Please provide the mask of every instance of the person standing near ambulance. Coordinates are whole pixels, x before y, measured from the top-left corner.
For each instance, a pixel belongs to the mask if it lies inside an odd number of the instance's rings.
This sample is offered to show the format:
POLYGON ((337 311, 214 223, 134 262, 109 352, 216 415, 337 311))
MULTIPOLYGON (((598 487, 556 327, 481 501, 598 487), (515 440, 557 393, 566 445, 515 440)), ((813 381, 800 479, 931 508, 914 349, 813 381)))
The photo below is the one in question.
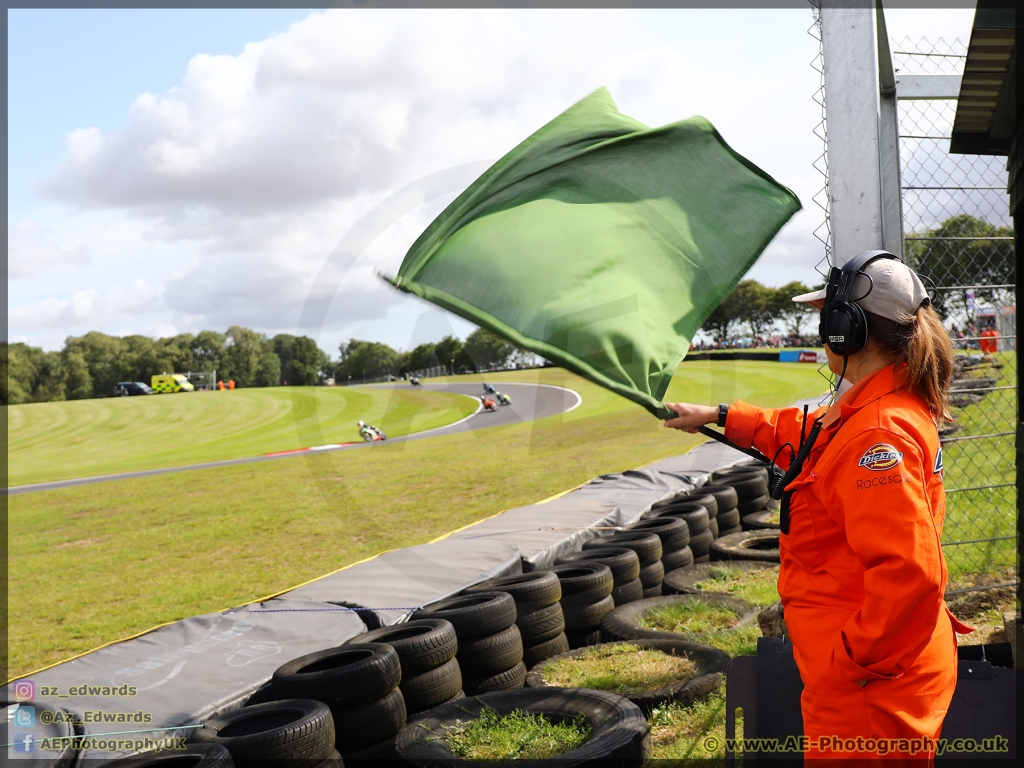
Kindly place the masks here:
POLYGON ((937 739, 956 684, 956 634, 972 631, 951 614, 943 601, 947 572, 940 545, 945 506, 938 424, 948 418, 948 389, 953 370, 952 346, 918 276, 895 256, 883 251, 867 251, 832 269, 825 290, 793 298, 811 304, 821 312, 819 328, 832 373, 852 385, 828 407, 818 409, 806 420, 798 408, 760 409, 740 401, 716 408, 682 403, 666 404, 678 415, 664 425, 690 432, 716 422, 737 445, 757 448, 785 470, 779 587, 796 662, 804 685, 801 702, 805 734, 813 745, 804 758, 933 760, 937 739))

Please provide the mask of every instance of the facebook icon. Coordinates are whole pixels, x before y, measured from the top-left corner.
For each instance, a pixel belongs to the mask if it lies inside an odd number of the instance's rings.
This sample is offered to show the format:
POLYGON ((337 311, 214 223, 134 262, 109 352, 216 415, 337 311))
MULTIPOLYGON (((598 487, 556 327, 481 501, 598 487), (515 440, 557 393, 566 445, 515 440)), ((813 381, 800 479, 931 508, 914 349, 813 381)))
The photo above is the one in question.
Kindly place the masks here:
POLYGON ((16 753, 29 753, 34 752, 35 746, 35 736, 31 733, 16 733, 13 740, 13 751, 16 753))

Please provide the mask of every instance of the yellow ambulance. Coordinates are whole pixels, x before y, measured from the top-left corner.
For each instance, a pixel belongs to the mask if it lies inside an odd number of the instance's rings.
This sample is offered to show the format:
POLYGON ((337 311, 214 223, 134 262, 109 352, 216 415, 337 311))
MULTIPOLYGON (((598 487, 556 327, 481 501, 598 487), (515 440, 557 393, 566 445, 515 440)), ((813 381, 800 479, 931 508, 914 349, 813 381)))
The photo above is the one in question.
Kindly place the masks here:
POLYGON ((184 375, 178 374, 163 374, 159 375, 153 375, 151 381, 151 387, 154 394, 162 393, 185 392, 189 392, 194 391, 194 386, 184 375))

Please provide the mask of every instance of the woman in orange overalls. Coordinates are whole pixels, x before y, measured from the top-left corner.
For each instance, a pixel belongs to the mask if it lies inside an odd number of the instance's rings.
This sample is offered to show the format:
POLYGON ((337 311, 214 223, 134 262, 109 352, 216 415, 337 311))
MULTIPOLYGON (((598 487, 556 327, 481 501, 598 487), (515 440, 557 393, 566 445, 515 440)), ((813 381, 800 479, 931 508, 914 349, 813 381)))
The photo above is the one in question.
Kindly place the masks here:
MULTIPOLYGON (((812 742, 806 758, 933 760, 936 740, 956 684, 956 632, 971 631, 952 616, 943 600, 947 574, 940 543, 945 507, 938 423, 948 417, 948 389, 953 363, 950 343, 917 275, 889 253, 867 252, 851 259, 846 270, 832 269, 827 289, 793 299, 809 302, 822 312, 821 332, 832 371, 853 385, 829 407, 814 412, 813 445, 797 475, 788 482, 789 530, 780 537, 780 595, 804 688, 801 700, 805 736, 812 742)), ((787 470, 801 442, 803 414, 795 408, 768 410, 738 402, 717 408, 679 403, 668 405, 678 415, 665 425, 694 433, 701 425, 718 422, 735 443, 756 448, 787 470)))

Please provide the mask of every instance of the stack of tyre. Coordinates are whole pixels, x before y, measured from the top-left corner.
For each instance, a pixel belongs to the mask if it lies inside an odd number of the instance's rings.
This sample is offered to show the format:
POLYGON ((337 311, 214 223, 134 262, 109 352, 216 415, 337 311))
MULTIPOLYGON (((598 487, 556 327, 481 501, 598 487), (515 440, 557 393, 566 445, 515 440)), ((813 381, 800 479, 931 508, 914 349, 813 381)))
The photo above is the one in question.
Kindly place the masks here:
POLYGON ((413 619, 443 619, 453 624, 457 637, 456 659, 461 671, 462 687, 467 695, 472 695, 523 687, 527 670, 523 662, 524 648, 519 629, 516 625, 516 604, 511 595, 502 591, 483 591, 446 599, 414 612, 413 619))
MULTIPOLYGON (((277 668, 270 682, 275 700, 313 700, 327 705, 334 725, 332 730, 333 746, 344 757, 358 759, 367 749, 371 758, 380 750, 387 752, 387 745, 406 724, 407 717, 405 700, 399 686, 402 674, 398 653, 391 645, 374 642, 351 642, 337 647, 315 652, 295 659, 277 668)), ((241 710, 256 710, 269 705, 261 704, 241 710)), ((233 730, 243 732, 237 725, 233 730)))
POLYGON ((641 564, 635 550, 608 545, 563 555, 556 560, 557 565, 571 564, 579 562, 599 563, 607 566, 611 571, 613 579, 613 588, 610 596, 615 606, 643 599, 643 586, 640 579, 641 564))
POLYGON ((537 571, 520 575, 493 579, 464 590, 464 595, 490 591, 507 592, 515 600, 516 614, 515 624, 520 634, 523 648, 522 661, 528 669, 552 656, 569 651, 569 645, 565 633, 566 625, 560 601, 562 596, 561 585, 556 574, 544 571, 537 571))
MULTIPOLYGON (((689 536, 688 545, 693 556, 695 562, 706 561, 713 537, 710 528, 711 517, 706 506, 687 496, 686 496, 656 505, 647 512, 643 514, 641 520, 658 519, 678 519, 687 525, 689 536)), ((714 502, 713 496, 709 498, 714 502)))
MULTIPOLYGON (((214 716, 192 731, 186 749, 139 756, 117 761, 110 765, 136 766, 202 766, 212 768, 259 768, 268 764, 297 768, 337 768, 342 765, 342 759, 335 747, 335 728, 330 707, 322 701, 309 699, 288 699, 257 704, 214 716)), ((69 763, 47 761, 47 765, 65 765, 69 763)))
POLYGON ((694 555, 689 545, 690 539, 690 533, 689 524, 683 519, 676 517, 665 517, 638 521, 625 527, 627 531, 637 531, 656 534, 661 541, 662 549, 661 561, 665 572, 688 566, 694 563, 694 555))
MULTIPOLYGON (((369 631, 350 640, 348 644, 383 643, 393 648, 398 656, 401 672, 398 689, 411 719, 444 703, 464 697, 461 668, 455 657, 458 647, 455 627, 448 621, 436 617, 414 620, 369 631)), ((378 751, 385 751, 389 745, 381 743, 378 751)))
POLYGON ((640 531, 624 531, 614 532, 611 536, 595 538, 584 543, 583 551, 593 550, 608 546, 629 549, 636 553, 640 564, 639 578, 642 588, 642 598, 661 596, 661 585, 664 578, 665 569, 661 562, 663 551, 661 540, 657 534, 640 531))
POLYGON ((739 499, 735 488, 729 485, 713 481, 691 493, 691 498, 698 500, 708 509, 710 518, 709 529, 714 539, 741 529, 741 516, 737 507, 739 499), (716 513, 709 512, 713 506, 716 513))
POLYGON ((570 649, 599 644, 601 640, 601 621, 605 615, 614 609, 615 605, 612 595, 614 581, 611 569, 603 563, 581 560, 554 566, 546 570, 556 575, 560 583, 562 596, 560 601, 566 626, 565 632, 570 649))
POLYGON ((751 515, 764 512, 771 507, 777 507, 777 502, 773 502, 769 494, 769 472, 766 466, 759 464, 741 464, 715 472, 712 476, 713 482, 733 487, 737 494, 737 509, 741 518, 740 530, 744 530, 748 527, 741 519, 751 515))

